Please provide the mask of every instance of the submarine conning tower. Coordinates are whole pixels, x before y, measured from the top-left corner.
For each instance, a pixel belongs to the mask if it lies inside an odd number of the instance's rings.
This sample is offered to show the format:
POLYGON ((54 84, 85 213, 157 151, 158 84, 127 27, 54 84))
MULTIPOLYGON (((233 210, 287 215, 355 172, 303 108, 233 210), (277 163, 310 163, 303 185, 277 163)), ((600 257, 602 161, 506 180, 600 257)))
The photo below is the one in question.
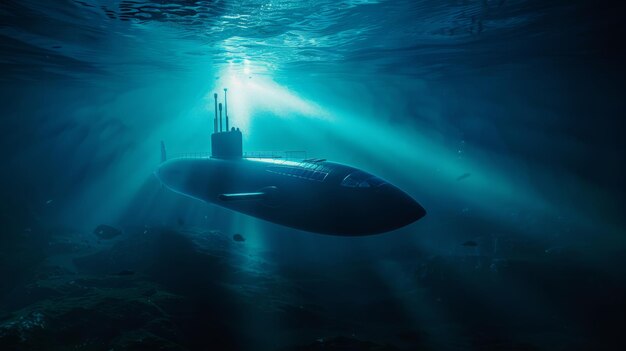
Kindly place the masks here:
POLYGON ((229 120, 227 106, 227 89, 224 87, 224 104, 225 128, 223 131, 222 114, 222 103, 218 103, 218 94, 214 93, 215 106, 214 131, 211 136, 211 142, 212 152, 211 157, 216 158, 230 159, 237 158, 242 158, 243 154, 242 145, 242 134, 240 130, 233 127, 229 130, 229 120), (218 117, 218 110, 219 112, 219 120, 218 117))

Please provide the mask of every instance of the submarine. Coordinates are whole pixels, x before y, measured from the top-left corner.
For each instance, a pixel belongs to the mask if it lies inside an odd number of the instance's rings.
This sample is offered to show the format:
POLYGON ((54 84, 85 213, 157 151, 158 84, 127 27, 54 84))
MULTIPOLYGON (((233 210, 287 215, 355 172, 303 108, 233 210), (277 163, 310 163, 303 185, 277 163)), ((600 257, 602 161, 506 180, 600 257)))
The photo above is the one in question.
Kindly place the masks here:
POLYGON ((222 116, 222 103, 218 103, 218 94, 214 94, 215 105, 214 130, 211 136, 211 153, 182 155, 168 159, 164 142, 161 142, 161 163, 154 173, 165 187, 177 193, 277 224, 309 232, 341 236, 360 236, 384 233, 406 226, 425 216, 426 210, 409 195, 388 182, 365 171, 343 164, 328 161, 320 158, 296 159, 287 156, 255 154, 249 155, 243 153, 242 134, 238 127, 229 129, 227 89, 224 89, 224 127, 222 116))

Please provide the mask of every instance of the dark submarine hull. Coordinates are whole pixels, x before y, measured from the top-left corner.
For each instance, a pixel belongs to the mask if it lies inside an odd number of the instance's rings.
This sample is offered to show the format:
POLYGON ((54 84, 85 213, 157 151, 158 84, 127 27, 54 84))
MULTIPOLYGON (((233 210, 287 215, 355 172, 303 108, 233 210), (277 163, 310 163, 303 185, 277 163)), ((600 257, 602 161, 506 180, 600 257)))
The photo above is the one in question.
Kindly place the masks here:
POLYGON ((353 236, 379 234, 403 227, 423 217, 426 212, 414 199, 396 187, 367 173, 346 165, 324 161, 287 161, 280 159, 261 159, 243 158, 227 159, 207 157, 177 158, 163 162, 155 173, 165 186, 178 193, 271 222, 301 230, 330 235, 353 236))

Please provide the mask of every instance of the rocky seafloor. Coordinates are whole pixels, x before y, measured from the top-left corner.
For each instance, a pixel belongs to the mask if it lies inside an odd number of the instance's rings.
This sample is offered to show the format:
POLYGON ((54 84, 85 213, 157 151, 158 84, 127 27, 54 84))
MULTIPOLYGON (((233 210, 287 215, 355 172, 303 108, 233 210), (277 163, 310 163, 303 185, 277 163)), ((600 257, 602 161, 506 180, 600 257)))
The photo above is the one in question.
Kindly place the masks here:
MULTIPOLYGON (((275 252, 249 249, 245 236, 181 226, 127 228, 99 227, 92 233, 83 233, 66 228, 30 228, 14 239, 3 243, 0 267, 4 282, 0 290, 0 350, 406 350, 447 349, 514 350, 611 348, 625 320, 615 311, 624 306, 622 278, 594 276, 592 269, 583 270, 566 255, 549 253, 543 260, 496 259, 480 255, 434 256, 418 255, 410 259, 369 261, 349 256, 345 262, 293 265, 275 252), (541 296, 550 298, 553 313, 522 305, 537 293, 532 287, 543 289, 541 296)), ((473 252, 475 245, 464 244, 466 252, 473 252)))
POLYGON ((70 230, 55 228, 46 231, 46 242, 42 245, 41 236, 29 230, 16 247, 4 246, 2 273, 14 287, 3 286, 3 300, 0 318, 0 350, 116 350, 289 349, 297 350, 368 349, 377 350, 396 349, 348 336, 321 336, 304 343, 293 342, 291 346, 276 341, 285 335, 276 335, 276 323, 293 325, 296 330, 312 326, 341 324, 324 315, 320 306, 302 303, 302 288, 277 274, 271 264, 244 251, 241 235, 235 239, 217 231, 190 230, 162 228, 136 228, 105 237, 99 227, 94 232, 97 236, 79 235, 70 230))

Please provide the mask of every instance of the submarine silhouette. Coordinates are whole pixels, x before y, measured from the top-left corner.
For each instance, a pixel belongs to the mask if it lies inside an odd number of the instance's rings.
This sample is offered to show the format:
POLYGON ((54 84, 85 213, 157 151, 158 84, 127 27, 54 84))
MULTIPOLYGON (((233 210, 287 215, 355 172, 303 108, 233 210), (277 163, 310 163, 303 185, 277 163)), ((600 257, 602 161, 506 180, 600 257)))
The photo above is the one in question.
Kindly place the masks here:
POLYGON ((161 164, 154 173, 164 186, 178 193, 281 225, 315 233, 344 236, 357 236, 384 233, 407 225, 423 217, 426 213, 423 207, 407 194, 391 184, 371 174, 353 167, 320 159, 304 159, 296 161, 288 158, 269 155, 244 156, 242 149, 242 134, 239 129, 229 128, 226 94, 225 88, 225 130, 222 129, 222 104, 217 102, 217 94, 214 94, 215 104, 214 132, 211 136, 211 155, 187 155, 167 160, 165 146, 161 141, 161 164))

